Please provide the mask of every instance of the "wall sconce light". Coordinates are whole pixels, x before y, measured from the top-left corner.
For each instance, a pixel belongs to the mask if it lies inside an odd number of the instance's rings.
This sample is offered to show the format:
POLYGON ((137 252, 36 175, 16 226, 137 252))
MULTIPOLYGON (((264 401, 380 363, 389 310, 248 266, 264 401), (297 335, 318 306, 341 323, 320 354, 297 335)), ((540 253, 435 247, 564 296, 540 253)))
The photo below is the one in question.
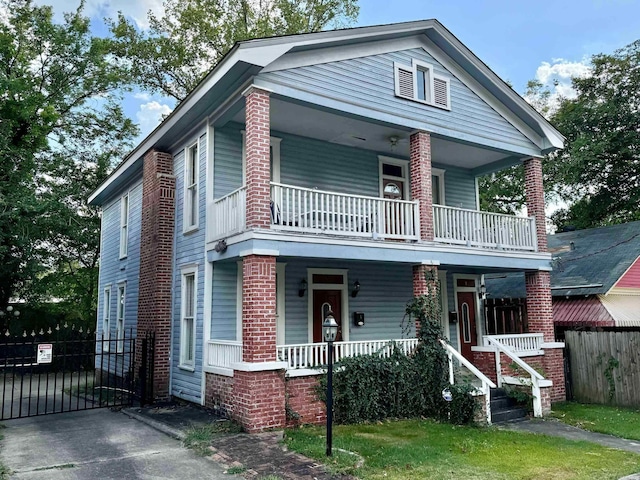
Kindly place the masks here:
POLYGON ((360 283, 357 279, 354 283, 353 289, 351 293, 351 296, 355 298, 358 294, 360 290, 360 283))
POLYGON ((480 285, 478 294, 480 299, 481 300, 485 300, 487 296, 485 283, 484 285, 484 283, 480 285))
POLYGON ((303 278, 300 283, 299 285, 299 289, 298 293, 299 297, 304 297, 305 293, 307 290, 308 285, 306 279, 303 278))

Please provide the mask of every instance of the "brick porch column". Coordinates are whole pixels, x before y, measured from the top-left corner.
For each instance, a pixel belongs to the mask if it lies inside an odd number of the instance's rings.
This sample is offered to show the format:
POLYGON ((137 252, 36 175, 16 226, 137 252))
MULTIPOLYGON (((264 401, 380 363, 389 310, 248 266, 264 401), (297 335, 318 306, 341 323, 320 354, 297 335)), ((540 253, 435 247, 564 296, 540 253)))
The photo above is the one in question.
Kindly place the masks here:
POLYGON ((545 205, 543 183, 542 163, 540 158, 530 158, 524 161, 525 175, 525 188, 527 211, 529 216, 535 217, 538 248, 539 252, 547 252, 546 226, 545 205))
POLYGON ((170 348, 172 308, 172 254, 175 223, 175 177, 173 173, 173 157, 168 153, 151 150, 144 156, 141 231, 137 334, 136 347, 136 376, 138 375, 142 357, 141 347, 142 339, 147 333, 155 332, 154 376, 153 381, 153 398, 158 401, 164 401, 170 398, 169 372, 170 368, 170 348))
POLYGON ((256 432, 272 428, 282 428, 285 424, 285 392, 284 373, 276 360, 276 260, 275 256, 247 255, 243 259, 242 315, 243 363, 235 366, 233 391, 234 401, 234 415, 247 431, 256 432))
POLYGON ((422 240, 432 241, 434 237, 432 198, 431 148, 430 141, 430 134, 427 132, 419 131, 411 134, 410 139, 410 183, 412 200, 418 200, 420 211, 420 235, 422 240))
MULTIPOLYGON (((414 297, 422 295, 436 295, 437 291, 436 289, 438 278, 438 266, 421 264, 413 266, 413 293, 414 297), (430 280, 426 278, 430 276, 430 280)), ((416 336, 419 336, 420 328, 421 327, 420 322, 416 319, 416 336)))
POLYGON ((246 185, 247 189, 246 196, 246 225, 248 229, 263 228, 269 228, 271 222, 270 199, 270 100, 268 92, 252 86, 245 91, 246 134, 246 185))

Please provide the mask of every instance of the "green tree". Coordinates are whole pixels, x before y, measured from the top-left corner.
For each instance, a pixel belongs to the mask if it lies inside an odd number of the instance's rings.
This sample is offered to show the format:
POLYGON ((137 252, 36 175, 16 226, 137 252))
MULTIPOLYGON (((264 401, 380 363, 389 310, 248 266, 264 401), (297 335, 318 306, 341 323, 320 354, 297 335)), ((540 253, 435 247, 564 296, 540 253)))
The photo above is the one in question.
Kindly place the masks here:
POLYGON ((187 0, 165 0, 164 5, 164 16, 158 17, 149 11, 148 18, 150 27, 148 31, 141 31, 121 14, 113 21, 109 22, 117 47, 117 53, 123 64, 129 66, 137 84, 145 90, 161 94, 182 101, 231 48, 235 42, 252 38, 313 32, 350 25, 356 20, 359 10, 356 0, 187 0))
POLYGON ((75 240, 81 241, 77 233, 87 227, 74 228, 76 224, 81 225, 96 213, 88 215, 79 197, 66 193, 65 188, 73 186, 78 189, 78 195, 86 195, 88 188, 106 176, 106 168, 99 167, 92 173, 90 163, 105 157, 111 159, 111 149, 100 152, 105 145, 117 145, 118 149, 129 141, 133 128, 132 123, 123 118, 116 93, 128 80, 127 71, 111 59, 111 41, 91 36, 89 29, 89 20, 82 15, 82 3, 76 12, 66 14, 63 23, 53 23, 51 6, 34 6, 32 0, 0 0, 0 11, 6 12, 0 23, 0 123, 0 305, 5 305, 11 296, 32 296, 42 288, 37 281, 62 262, 57 255, 75 240), (95 152, 90 161, 80 153, 95 152))

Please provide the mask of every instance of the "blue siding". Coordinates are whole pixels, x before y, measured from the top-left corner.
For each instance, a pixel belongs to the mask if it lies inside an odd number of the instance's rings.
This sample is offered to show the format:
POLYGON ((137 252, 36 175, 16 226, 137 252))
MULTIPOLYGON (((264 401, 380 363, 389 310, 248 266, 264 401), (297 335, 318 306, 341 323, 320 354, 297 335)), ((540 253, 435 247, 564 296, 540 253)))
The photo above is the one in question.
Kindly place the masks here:
POLYGON ((237 311, 236 307, 237 299, 237 277, 238 267, 236 262, 229 262, 223 263, 214 263, 213 271, 212 294, 212 313, 210 334, 212 339, 223 340, 236 340, 237 311))
POLYGON ((277 92, 281 90, 292 96, 321 105, 334 106, 348 112, 354 111, 354 107, 364 115, 382 119, 380 115, 392 116, 395 121, 412 128, 420 125, 427 130, 453 138, 459 138, 520 153, 540 153, 539 149, 527 138, 440 64, 421 47, 395 52, 258 74, 259 81, 277 92), (433 65, 436 74, 443 75, 450 78, 451 111, 447 111, 408 100, 395 97, 394 62, 410 66, 413 58, 433 65))
MULTIPOLYGON (((281 182, 302 187, 377 197, 379 196, 379 164, 378 153, 304 137, 277 132, 271 134, 281 139, 281 182)), ((232 123, 215 131, 215 197, 219 198, 242 186, 242 125, 232 123)), ((446 205, 467 208, 476 208, 475 179, 470 170, 451 166, 446 166, 434 163, 433 167, 445 169, 445 197, 446 205)))
MULTIPOLYGON (((100 264, 96 330, 99 337, 102 336, 102 321, 104 313, 104 291, 106 286, 110 285, 111 296, 110 309, 110 338, 115 339, 116 331, 117 312, 116 307, 118 284, 126 282, 125 303, 125 317, 124 326, 126 331, 135 335, 137 328, 140 252, 140 239, 142 192, 142 185, 139 181, 123 188, 111 202, 103 206, 102 212, 100 264), (128 249, 126 258, 119 260, 120 246, 120 205, 121 197, 128 192, 129 196, 128 249)), ((113 364, 108 367, 114 371, 122 371, 120 365, 113 364)), ((111 350, 115 352, 115 344, 111 344, 111 350)))
POLYGON ((205 132, 201 131, 180 145, 180 149, 173 152, 174 160, 174 173, 176 177, 176 210, 174 260, 173 317, 172 342, 172 374, 171 391, 172 395, 186 400, 200 402, 201 396, 204 331, 203 324, 204 300, 204 266, 205 258, 204 254, 206 211, 206 197, 205 193, 206 179, 206 153, 207 149, 205 132), (197 284, 195 363, 193 372, 179 367, 180 358, 181 272, 181 268, 188 265, 198 265, 197 284), (199 229, 183 234, 184 182, 184 171, 185 149, 192 145, 198 139, 199 144, 199 229))

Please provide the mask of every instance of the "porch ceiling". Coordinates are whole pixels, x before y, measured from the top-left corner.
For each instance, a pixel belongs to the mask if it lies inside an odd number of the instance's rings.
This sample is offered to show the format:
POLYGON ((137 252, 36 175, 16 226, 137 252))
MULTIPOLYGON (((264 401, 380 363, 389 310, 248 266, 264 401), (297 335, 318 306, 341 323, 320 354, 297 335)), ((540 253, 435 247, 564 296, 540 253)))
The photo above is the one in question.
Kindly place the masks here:
MULTIPOLYGON (((271 99, 271 130, 282 132, 373 151, 391 156, 409 157, 409 131, 404 128, 378 124, 286 101, 276 98, 271 99), (393 146, 390 137, 398 137, 397 143, 393 146)), ((435 137, 432 137, 432 161, 437 164, 473 169, 509 158, 511 154, 435 137)), ((242 108, 232 119, 237 122, 245 124, 245 112, 242 108)))

